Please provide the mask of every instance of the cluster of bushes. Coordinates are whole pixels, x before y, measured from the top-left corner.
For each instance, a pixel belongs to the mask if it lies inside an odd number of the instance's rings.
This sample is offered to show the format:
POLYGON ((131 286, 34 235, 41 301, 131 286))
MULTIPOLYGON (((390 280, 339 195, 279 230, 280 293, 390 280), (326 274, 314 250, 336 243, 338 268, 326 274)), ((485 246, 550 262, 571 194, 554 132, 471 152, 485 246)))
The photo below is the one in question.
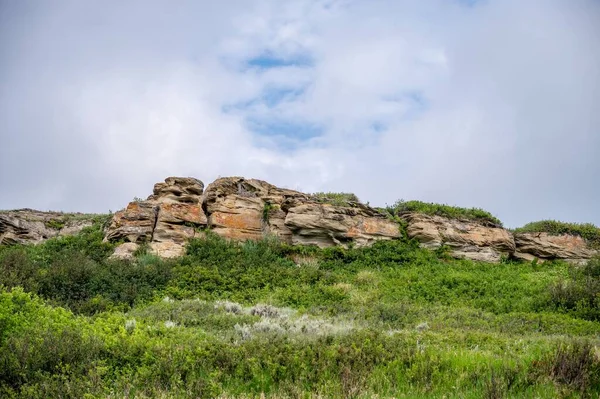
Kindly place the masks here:
POLYGON ((598 394, 600 381, 600 363, 590 342, 578 340, 549 342, 539 348, 525 348, 527 356, 517 358, 443 348, 445 339, 423 332, 396 334, 369 328, 340 335, 328 335, 309 341, 291 340, 285 336, 270 333, 251 339, 232 343, 195 329, 141 321, 131 328, 124 314, 108 314, 92 319, 77 317, 63 309, 49 307, 33 296, 15 288, 12 292, 0 292, 0 390, 0 396, 10 398, 70 398, 118 396, 141 397, 187 397, 210 398, 227 391, 230 395, 273 395, 277 397, 304 397, 312 393, 328 397, 357 397, 368 394, 393 395, 402 392, 418 396, 437 396, 453 392, 475 397, 554 397, 558 395, 598 394))
POLYGON ((430 203, 414 200, 409 201, 399 200, 394 204, 387 207, 388 212, 394 215, 401 214, 405 212, 415 212, 424 214, 441 216, 453 219, 464 219, 487 223, 490 223, 496 226, 502 226, 502 222, 490 213, 482 209, 476 208, 464 208, 442 204, 430 203))
POLYGON ((93 226, 86 228, 78 235, 54 238, 36 246, 22 246, 0 247, 0 284, 9 287, 19 286, 42 297, 51 303, 66 307, 78 313, 91 314, 112 309, 125 309, 131 306, 137 301, 151 299, 157 290, 164 286, 170 280, 173 264, 148 255, 137 258, 135 262, 129 262, 107 259, 114 250, 114 244, 103 242, 102 223, 97 223, 93 226))
POLYGON ((558 281, 552 285, 550 291, 552 302, 558 309, 572 314, 583 319, 600 321, 600 256, 597 256, 582 267, 569 269, 569 276, 558 281))
MULTIPOLYGON (((530 279, 530 275, 539 272, 539 266, 526 263, 511 263, 500 265, 447 259, 443 254, 422 249, 412 241, 381 241, 368 248, 318 248, 289 246, 272 239, 233 244, 207 231, 206 238, 189 241, 186 255, 176 260, 165 260, 142 252, 132 261, 108 260, 115 246, 102 242, 102 230, 96 225, 76 236, 55 238, 37 246, 4 247, 0 252, 0 283, 7 287, 21 286, 54 304, 66 307, 76 312, 89 315, 109 310, 127 310, 135 305, 166 296, 177 299, 196 298, 207 300, 227 299, 247 304, 268 300, 286 306, 331 314, 355 312, 358 305, 373 300, 379 303, 405 302, 451 306, 467 306, 494 313, 550 311, 569 314, 588 320, 598 320, 598 279, 592 272, 594 261, 585 269, 575 269, 559 262, 544 264, 547 272, 530 279), (361 283, 369 276, 382 284, 376 285, 361 283)), ((375 307, 366 307, 361 314, 372 316, 375 307)))
POLYGON ((600 258, 576 269, 562 262, 490 264, 451 259, 423 248, 409 240, 381 241, 368 248, 336 248, 292 247, 271 239, 241 243, 229 242, 207 231, 206 238, 189 241, 186 255, 174 260, 163 260, 140 251, 132 261, 108 259, 115 245, 104 243, 101 222, 75 236, 55 238, 36 246, 0 247, 0 397, 30 398, 129 397, 215 397, 220 394, 277 397, 342 397, 397 396, 400 392, 417 397, 437 397, 447 393, 469 397, 522 397, 591 396, 600 394, 600 361, 595 351, 600 330, 600 258), (559 340, 558 335, 574 335, 582 339, 559 340))
POLYGON ((320 202, 334 205, 339 206, 346 206, 352 203, 360 203, 359 198, 353 193, 346 193, 342 192, 338 193, 334 192, 319 192, 311 194, 313 198, 320 202))
POLYGON ((110 215, 106 214, 95 214, 73 213, 60 213, 59 216, 50 219, 45 222, 45 226, 52 229, 59 230, 61 229, 70 222, 77 221, 89 221, 94 224, 101 225, 108 223, 110 215))
POLYGON ((515 233, 535 233, 544 232, 553 235, 559 235, 566 234, 579 236, 585 239, 592 248, 600 249, 600 228, 590 223, 585 223, 581 224, 575 223, 569 223, 552 220, 545 220, 541 221, 533 222, 527 224, 522 227, 515 229, 515 233))

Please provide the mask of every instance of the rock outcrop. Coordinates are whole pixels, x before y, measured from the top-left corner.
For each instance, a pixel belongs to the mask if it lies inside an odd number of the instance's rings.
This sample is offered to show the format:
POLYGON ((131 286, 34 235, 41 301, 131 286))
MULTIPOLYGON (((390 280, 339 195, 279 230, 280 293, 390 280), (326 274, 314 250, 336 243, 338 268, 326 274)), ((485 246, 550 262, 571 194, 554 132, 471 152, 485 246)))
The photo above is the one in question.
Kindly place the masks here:
MULTIPOLYGON (((376 210, 349 197, 337 197, 315 196, 275 186, 265 181, 240 177, 219 178, 204 189, 204 183, 197 179, 188 177, 170 177, 154 185, 153 193, 145 200, 133 201, 124 209, 115 213, 105 232, 105 240, 120 243, 112 256, 119 258, 131 258, 142 246, 160 257, 175 257, 183 255, 188 239, 203 236, 205 228, 230 240, 255 240, 274 235, 283 242, 294 245, 341 246, 368 246, 379 240, 400 239, 400 225, 376 210)), ((475 221, 470 218, 460 219, 405 210, 399 215, 405 223, 408 237, 419 241, 424 248, 436 249, 447 245, 453 257, 497 263, 505 256, 529 261, 559 259, 574 263, 583 263, 600 252, 578 235, 553 235, 546 233, 513 233, 503 228, 492 218, 475 221)), ((24 209, 13 211, 0 211, 0 244, 18 244, 39 243, 51 237, 74 234, 93 224, 95 215, 57 213, 24 209)))
POLYGON ((285 220, 285 226, 292 231, 292 243, 307 245, 313 244, 320 247, 337 246, 346 246, 351 243, 358 247, 371 245, 378 240, 396 239, 400 237, 399 224, 381 215, 373 209, 362 204, 355 203, 348 206, 337 206, 312 202, 289 208, 285 220))
POLYGON ((12 211, 4 211, 0 212, 0 245, 19 244, 36 244, 42 242, 47 239, 59 236, 74 235, 81 231, 83 228, 93 225, 93 215, 81 214, 72 214, 56 212, 45 212, 28 209, 21 209, 12 211))
POLYGON ((115 213, 105 235, 106 241, 122 241, 134 243, 143 243, 151 241, 157 217, 158 209, 157 205, 153 202, 149 201, 135 201, 128 204, 125 209, 115 213))
POLYGON ((238 177, 218 178, 204 190, 202 182, 189 178, 169 178, 155 185, 153 194, 147 200, 130 203, 127 208, 116 213, 106 233, 106 240, 126 242, 115 251, 115 257, 131 257, 141 243, 147 243, 152 252, 163 257, 172 257, 182 255, 186 241, 201 234, 201 229, 206 228, 225 238, 235 240, 256 240, 272 234, 288 244, 312 244, 324 247, 337 245, 346 246, 352 243, 357 246, 370 245, 377 240, 400 238, 399 225, 369 207, 358 203, 349 203, 339 206, 321 203, 311 196, 297 191, 277 187, 261 180, 238 177))
POLYGON ((267 234, 274 234, 287 243, 292 243, 292 233, 285 224, 286 213, 281 205, 286 201, 289 206, 308 201, 310 197, 305 194, 292 190, 280 188, 261 180, 238 177, 227 177, 218 179, 207 187, 204 198, 204 206, 208 215, 210 228, 217 234, 229 239, 258 239, 267 234))
POLYGON ((234 239, 258 239, 268 234, 274 235, 283 241, 292 244, 313 244, 322 247, 338 245, 345 246, 351 243, 357 246, 369 245, 378 240, 399 238, 400 234, 398 224, 389 220, 370 207, 357 203, 348 203, 342 206, 321 203, 310 195, 292 190, 280 188, 260 180, 237 177, 220 178, 206 188, 204 203, 206 211, 209 216, 209 227, 216 233, 224 237, 234 239))
POLYGON ((492 262, 499 262, 502 256, 510 256, 515 250, 515 243, 512 235, 507 229, 488 223, 480 223, 475 221, 451 219, 440 216, 434 216, 411 212, 400 215, 407 224, 407 233, 409 237, 418 240, 422 246, 431 249, 435 249, 445 245, 451 249, 451 255, 458 258, 465 258, 473 260, 492 262))
POLYGON ((584 263, 591 258, 599 253, 599 251, 592 249, 586 241, 586 240, 579 236, 566 234, 558 235, 553 235, 546 233, 516 233, 514 237, 516 245, 516 249, 514 253, 515 258, 523 260, 531 261, 536 259, 542 261, 555 259, 564 260, 571 263, 579 264, 584 263))
POLYGON ((201 204, 204 185, 201 181, 191 178, 168 177, 164 183, 157 183, 154 187, 153 194, 149 196, 147 200, 131 202, 124 210, 116 212, 106 232, 105 241, 125 241, 115 251, 114 256, 121 258, 130 258, 141 244, 147 244, 151 252, 163 257, 175 257, 183 254, 185 244, 188 239, 195 237, 199 234, 199 230, 207 227, 207 219, 201 204))

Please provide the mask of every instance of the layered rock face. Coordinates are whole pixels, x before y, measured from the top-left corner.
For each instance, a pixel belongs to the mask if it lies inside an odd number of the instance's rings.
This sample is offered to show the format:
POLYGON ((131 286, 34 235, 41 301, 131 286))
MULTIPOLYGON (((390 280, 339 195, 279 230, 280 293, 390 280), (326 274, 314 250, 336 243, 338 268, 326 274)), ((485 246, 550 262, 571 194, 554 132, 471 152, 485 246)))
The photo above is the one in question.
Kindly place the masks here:
MULTIPOLYGON (((287 244, 302 245, 355 247, 368 246, 379 240, 400 239, 399 225, 369 206, 348 200, 333 204, 322 198, 275 186, 262 180, 233 177, 218 178, 204 190, 204 184, 196 178, 170 177, 163 182, 155 184, 153 192, 147 199, 129 203, 125 209, 115 213, 105 233, 105 241, 120 242, 113 256, 121 258, 131 258, 142 245, 147 245, 151 252, 162 257, 175 257, 183 255, 188 239, 202 236, 206 228, 225 238, 233 240, 256 240, 272 234, 287 244)), ((497 263, 505 256, 529 261, 559 259, 574 263, 583 263, 599 253, 581 237, 572 235, 551 235, 547 233, 512 233, 496 224, 428 215, 415 212, 404 212, 400 216, 406 223, 408 236, 419 241, 424 248, 435 249, 444 245, 449 247, 453 257, 497 263)), ((93 224, 94 215, 56 213, 26 210, 0 211, 0 244, 19 244, 38 243, 53 237, 78 233, 82 229, 93 224)))
POLYGON ((371 245, 378 240, 396 239, 400 237, 399 225, 374 211, 373 209, 361 204, 354 204, 345 207, 316 203, 307 203, 289 208, 285 220, 285 225, 292 231, 292 244, 315 245, 321 247, 336 246, 347 246, 350 242, 359 247, 371 245))
POLYGON ((209 218, 209 226, 216 233, 224 237, 232 239, 258 239, 267 234, 274 234, 287 243, 292 243, 292 231, 285 225, 286 213, 283 209, 283 203, 286 202, 288 206, 309 201, 309 196, 293 190, 279 188, 264 181, 239 177, 226 177, 218 179, 207 187, 204 198, 204 205, 209 218))
POLYGON ((257 239, 271 233, 283 241, 292 244, 312 244, 324 247, 337 245, 346 246, 351 243, 357 246, 369 245, 378 240, 399 238, 399 226, 381 215, 373 209, 359 203, 349 203, 344 206, 337 206, 320 203, 312 196, 292 190, 279 188, 261 180, 231 177, 219 179, 206 188, 204 204, 209 217, 209 226, 216 233, 224 237, 235 239, 257 239))
POLYGON ((417 239, 424 248, 435 249, 445 245, 451 248, 451 255, 458 258, 465 258, 473 260, 492 262, 499 262, 502 256, 510 256, 515 250, 515 242, 510 232, 498 226, 492 225, 486 225, 472 221, 451 219, 439 216, 433 216, 417 213, 408 213, 401 215, 407 224, 407 233, 409 237, 417 239))
POLYGON ((530 261, 537 259, 541 261, 555 259, 565 260, 571 263, 579 264, 584 263, 591 258, 599 253, 598 251, 590 248, 587 242, 581 237, 567 234, 559 235, 551 235, 547 233, 517 233, 515 236, 516 250, 513 256, 518 259, 530 261))
POLYGON ((44 212, 28 209, 21 209, 12 211, 0 212, 0 244, 8 245, 13 244, 36 244, 53 237, 78 234, 83 228, 93 225, 92 216, 83 214, 67 214, 56 212, 44 212))
POLYGON ((198 230, 207 227, 207 219, 201 205, 204 186, 202 182, 193 178, 168 177, 164 183, 157 183, 154 187, 153 194, 145 201, 131 202, 124 210, 116 212, 106 232, 105 241, 125 241, 116 249, 114 256, 124 258, 131 257, 141 244, 148 244, 151 251, 161 257, 175 257, 183 254, 185 244, 188 239, 195 237, 199 234, 198 230))
POLYGON ((313 244, 323 247, 337 245, 346 246, 351 243, 357 246, 369 245, 378 240, 400 238, 398 224, 379 214, 373 209, 359 203, 349 203, 344 206, 337 206, 319 203, 315 198, 297 191, 277 187, 261 180, 238 177, 218 178, 204 190, 202 182, 189 178, 169 178, 155 185, 153 194, 145 201, 130 203, 127 208, 116 213, 106 234, 106 241, 126 241, 115 252, 116 257, 131 257, 141 243, 148 243, 152 252, 163 257, 179 256, 183 253, 185 241, 199 235, 199 229, 207 227, 224 238, 235 240, 256 240, 271 234, 290 244, 313 244))

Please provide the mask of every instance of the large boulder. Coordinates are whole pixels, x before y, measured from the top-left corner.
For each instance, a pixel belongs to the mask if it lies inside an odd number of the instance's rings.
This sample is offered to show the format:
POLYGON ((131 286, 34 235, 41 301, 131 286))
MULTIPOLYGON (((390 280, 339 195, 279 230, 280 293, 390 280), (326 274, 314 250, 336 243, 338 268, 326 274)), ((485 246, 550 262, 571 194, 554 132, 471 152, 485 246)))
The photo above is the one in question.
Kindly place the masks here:
POLYGON ((553 235, 543 232, 537 233, 518 233, 514 235, 516 246, 516 250, 514 256, 519 259, 530 261, 537 259, 543 261, 557 259, 579 264, 584 263, 591 258, 600 252, 590 247, 586 240, 579 236, 567 234, 557 235, 553 235))
POLYGON ((373 209, 361 204, 356 203, 339 206, 312 202, 289 207, 285 220, 285 225, 292 231, 292 244, 315 245, 320 247, 339 246, 345 247, 351 243, 357 246, 368 246, 379 240, 396 239, 400 237, 399 224, 380 214, 373 209))
POLYGON ((164 182, 157 183, 154 185, 153 194, 148 199, 148 200, 161 203, 182 203, 197 204, 201 203, 204 187, 203 182, 195 178, 187 177, 167 177, 164 182))
POLYGON ((422 246, 431 249, 435 249, 445 245, 451 249, 451 255, 457 258, 463 258, 480 261, 499 262, 502 256, 510 256, 515 250, 515 243, 511 233, 499 226, 489 223, 481 223, 476 221, 452 219, 435 215, 429 215, 413 212, 409 212, 401 215, 407 225, 407 233, 409 237, 418 240, 422 246))
POLYGON ((115 213, 105 234, 105 240, 113 242, 120 241, 135 243, 151 242, 158 212, 158 208, 157 204, 151 201, 135 201, 129 203, 125 209, 115 213))
POLYGON ((201 205, 189 203, 161 203, 159 207, 157 219, 150 246, 152 251, 156 254, 163 257, 175 257, 183 254, 186 242, 190 239, 199 236, 201 230, 207 226, 207 218, 203 211, 201 205))
MULTIPOLYGON (((203 191, 204 185, 199 179, 180 177, 169 177, 162 183, 155 184, 153 192, 146 201, 133 201, 124 210, 116 212, 106 233, 105 240, 110 241, 123 241, 127 244, 132 243, 138 245, 144 243, 149 244, 150 251, 162 257, 174 257, 183 254, 184 246, 188 239, 196 237, 201 229, 207 227, 207 218, 202 207, 203 191)), ((137 246, 128 245, 122 248, 117 248, 113 257, 129 258, 137 246)))
POLYGON ((5 211, 0 211, 0 244, 39 244, 47 239, 59 236, 74 235, 81 231, 84 228, 92 225, 94 215, 75 213, 45 212, 28 209, 19 209, 21 210, 5 211))
POLYGON ((204 204, 208 217, 209 226, 215 233, 226 238, 239 240, 252 239, 259 239, 268 234, 275 235, 285 242, 292 243, 292 233, 285 224, 286 213, 282 210, 282 204, 286 201, 291 204, 308 200, 308 195, 292 190, 279 188, 262 180, 252 179, 246 179, 242 177, 227 177, 218 179, 209 185, 205 191, 204 204))

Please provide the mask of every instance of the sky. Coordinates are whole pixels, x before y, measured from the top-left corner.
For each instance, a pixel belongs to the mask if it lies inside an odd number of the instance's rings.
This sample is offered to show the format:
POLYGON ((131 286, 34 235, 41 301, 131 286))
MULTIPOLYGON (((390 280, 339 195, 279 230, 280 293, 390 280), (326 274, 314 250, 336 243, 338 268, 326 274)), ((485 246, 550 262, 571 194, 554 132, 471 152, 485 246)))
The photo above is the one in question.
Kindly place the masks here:
POLYGON ((362 201, 379 206, 412 199, 486 209, 512 228, 541 218, 600 224, 600 0, 230 0, 222 1, 92 0, 0 0, 0 209, 25 208, 89 212, 117 211, 134 198, 151 195, 153 184, 169 176, 193 176, 208 184, 218 177, 237 176, 262 179, 279 186, 306 192, 327 191, 355 192, 362 201))

